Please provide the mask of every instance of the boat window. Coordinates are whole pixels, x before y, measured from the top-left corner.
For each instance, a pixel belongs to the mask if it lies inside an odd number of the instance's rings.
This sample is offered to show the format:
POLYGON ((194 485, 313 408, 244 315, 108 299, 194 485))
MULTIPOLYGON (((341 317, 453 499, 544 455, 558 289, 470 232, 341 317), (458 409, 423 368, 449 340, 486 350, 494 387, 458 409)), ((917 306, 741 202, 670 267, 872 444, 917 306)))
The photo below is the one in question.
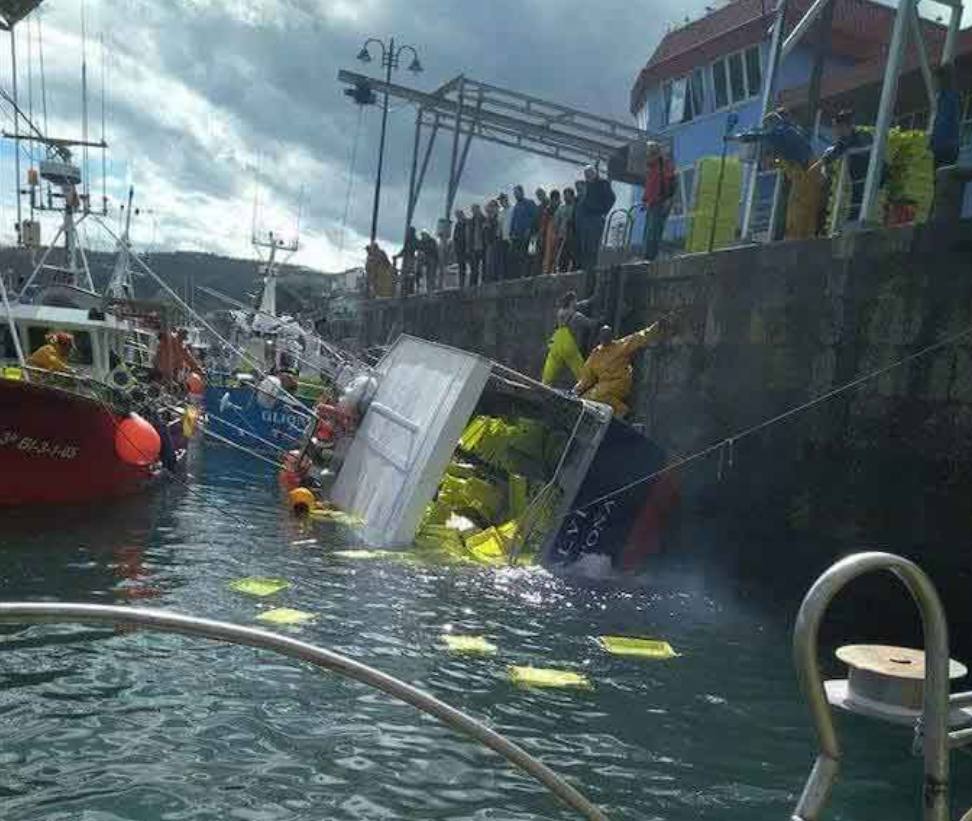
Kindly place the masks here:
MULTIPOLYGON (((75 349, 71 357, 71 363, 77 365, 93 365, 93 359, 92 342, 90 333, 86 331, 70 331, 74 337, 75 349)), ((62 329, 54 327, 32 326, 27 328, 28 334, 28 345, 30 353, 34 352, 47 343, 47 335, 62 329)))
POLYGON ((13 339, 9 329, 5 324, 0 327, 0 360, 12 360, 17 359, 17 354, 13 339))

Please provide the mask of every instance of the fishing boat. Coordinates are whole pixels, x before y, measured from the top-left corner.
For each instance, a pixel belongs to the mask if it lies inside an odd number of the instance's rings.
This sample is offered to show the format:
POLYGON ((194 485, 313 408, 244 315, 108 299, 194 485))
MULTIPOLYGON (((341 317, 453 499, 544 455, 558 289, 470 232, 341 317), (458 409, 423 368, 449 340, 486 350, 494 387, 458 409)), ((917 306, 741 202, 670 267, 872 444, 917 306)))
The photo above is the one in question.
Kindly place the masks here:
POLYGON ((277 313, 277 289, 281 253, 294 253, 299 247, 296 240, 287 243, 270 232, 264 240, 253 236, 253 247, 268 250, 261 272, 261 287, 251 307, 211 288, 201 286, 199 290, 229 306, 227 343, 218 346, 224 352, 218 364, 210 368, 205 400, 209 431, 241 446, 263 450, 270 448, 293 449, 303 436, 311 418, 309 406, 320 394, 323 382, 343 388, 364 366, 350 354, 326 342, 293 316, 277 313))
POLYGON ((476 354, 402 334, 370 373, 370 386, 345 405, 357 420, 353 433, 331 445, 310 434, 303 444, 303 453, 326 467, 326 496, 343 514, 361 522, 360 537, 369 547, 382 548, 424 547, 490 563, 502 563, 528 556, 550 567, 565 568, 591 559, 609 569, 632 570, 660 548, 664 526, 677 494, 666 475, 643 480, 664 468, 666 456, 662 449, 632 426, 613 417, 610 407, 558 392, 500 364, 476 354))
POLYGON ((48 159, 40 163, 38 177, 59 190, 63 217, 61 227, 25 284, 13 295, 0 283, 3 312, 0 333, 0 506, 88 502, 137 492, 160 476, 164 468, 175 469, 185 456, 193 414, 154 377, 151 367, 155 336, 151 328, 153 318, 157 325, 162 308, 141 306, 130 299, 130 270, 117 264, 105 295, 95 292, 86 257, 77 237, 77 217, 88 215, 78 193, 80 174, 64 141, 32 137, 48 147, 48 159), (74 349, 65 372, 31 366, 29 356, 57 334, 71 334, 74 349), (48 263, 60 236, 64 236, 64 265, 48 263))

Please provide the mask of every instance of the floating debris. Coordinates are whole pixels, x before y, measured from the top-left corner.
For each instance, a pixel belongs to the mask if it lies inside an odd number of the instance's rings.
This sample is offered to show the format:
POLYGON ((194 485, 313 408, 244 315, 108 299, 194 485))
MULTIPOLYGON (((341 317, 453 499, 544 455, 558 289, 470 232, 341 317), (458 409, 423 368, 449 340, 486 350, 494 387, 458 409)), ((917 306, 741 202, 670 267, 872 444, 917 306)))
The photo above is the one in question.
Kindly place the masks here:
POLYGON ((511 666, 508 670, 509 680, 518 686, 544 688, 560 688, 593 689, 593 685, 588 677, 580 673, 549 668, 537 668, 529 666, 511 666))
POLYGON ((636 657, 659 660, 670 659, 678 656, 670 644, 665 641, 635 637, 621 636, 599 636, 597 641, 607 652, 619 656, 636 657))
POLYGON ((306 623, 315 619, 316 615, 312 613, 290 608, 282 607, 268 610, 261 613, 257 616, 257 620, 279 625, 296 625, 306 623))
POLYGON ((445 634, 441 637, 447 649, 452 653, 475 655, 495 655, 498 650, 497 646, 482 636, 445 634))
POLYGON ((230 582, 229 587, 236 592, 259 597, 264 597, 272 595, 291 586, 289 581, 278 578, 254 577, 247 577, 230 582))
POLYGON ((404 560, 408 558, 403 551, 389 550, 351 549, 349 550, 333 550, 331 555, 342 558, 357 560, 382 559, 389 559, 404 560))
POLYGON ((311 519, 318 521, 326 521, 354 528, 363 527, 365 523, 363 519, 357 516, 351 515, 339 510, 328 508, 316 508, 309 511, 309 515, 311 519))

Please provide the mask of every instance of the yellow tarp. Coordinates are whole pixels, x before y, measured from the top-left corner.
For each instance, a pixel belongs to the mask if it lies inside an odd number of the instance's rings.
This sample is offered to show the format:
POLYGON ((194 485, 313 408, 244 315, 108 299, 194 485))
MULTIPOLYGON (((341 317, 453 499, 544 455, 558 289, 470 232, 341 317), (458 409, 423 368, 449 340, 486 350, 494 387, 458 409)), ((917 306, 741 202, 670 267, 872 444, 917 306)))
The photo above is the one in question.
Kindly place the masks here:
POLYGON ((276 608, 262 612, 257 616, 257 620, 273 624, 282 625, 293 625, 302 624, 311 621, 316 618, 315 614, 309 612, 283 607, 285 608, 276 608))
POLYGON ((580 673, 569 671, 546 668, 537 668, 529 666, 510 666, 508 672, 510 681, 519 686, 545 688, 564 688, 593 689, 593 685, 588 677, 580 673))
POLYGON ((242 593, 259 597, 267 597, 290 587, 291 583, 281 578, 248 577, 233 581, 229 585, 230 589, 242 593))
POLYGON ((498 650, 497 646, 482 636, 462 635, 444 634, 442 638, 445 645, 450 652, 474 655, 495 655, 498 650))
POLYGON ((670 644, 665 641, 623 636, 599 636, 598 641, 606 651, 615 655, 659 660, 668 659, 678 656, 670 644))

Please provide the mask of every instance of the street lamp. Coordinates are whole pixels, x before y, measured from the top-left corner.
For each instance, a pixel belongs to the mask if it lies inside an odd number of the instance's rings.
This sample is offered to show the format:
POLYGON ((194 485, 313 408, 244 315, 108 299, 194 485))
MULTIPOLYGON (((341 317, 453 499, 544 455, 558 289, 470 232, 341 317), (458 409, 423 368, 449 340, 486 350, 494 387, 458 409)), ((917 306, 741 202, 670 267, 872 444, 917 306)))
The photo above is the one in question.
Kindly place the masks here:
MULTIPOLYGON (((360 49, 356 59, 368 64, 372 59, 369 48, 372 44, 377 44, 381 50, 381 66, 386 69, 385 84, 390 84, 392 70, 399 68, 402 52, 409 51, 413 58, 407 69, 415 74, 424 70, 414 47, 407 45, 396 46, 394 38, 390 38, 387 44, 375 38, 368 38, 360 49)), ((374 244, 376 240, 385 141, 389 98, 387 89, 384 94, 378 160, 371 227, 371 243, 374 244)))

